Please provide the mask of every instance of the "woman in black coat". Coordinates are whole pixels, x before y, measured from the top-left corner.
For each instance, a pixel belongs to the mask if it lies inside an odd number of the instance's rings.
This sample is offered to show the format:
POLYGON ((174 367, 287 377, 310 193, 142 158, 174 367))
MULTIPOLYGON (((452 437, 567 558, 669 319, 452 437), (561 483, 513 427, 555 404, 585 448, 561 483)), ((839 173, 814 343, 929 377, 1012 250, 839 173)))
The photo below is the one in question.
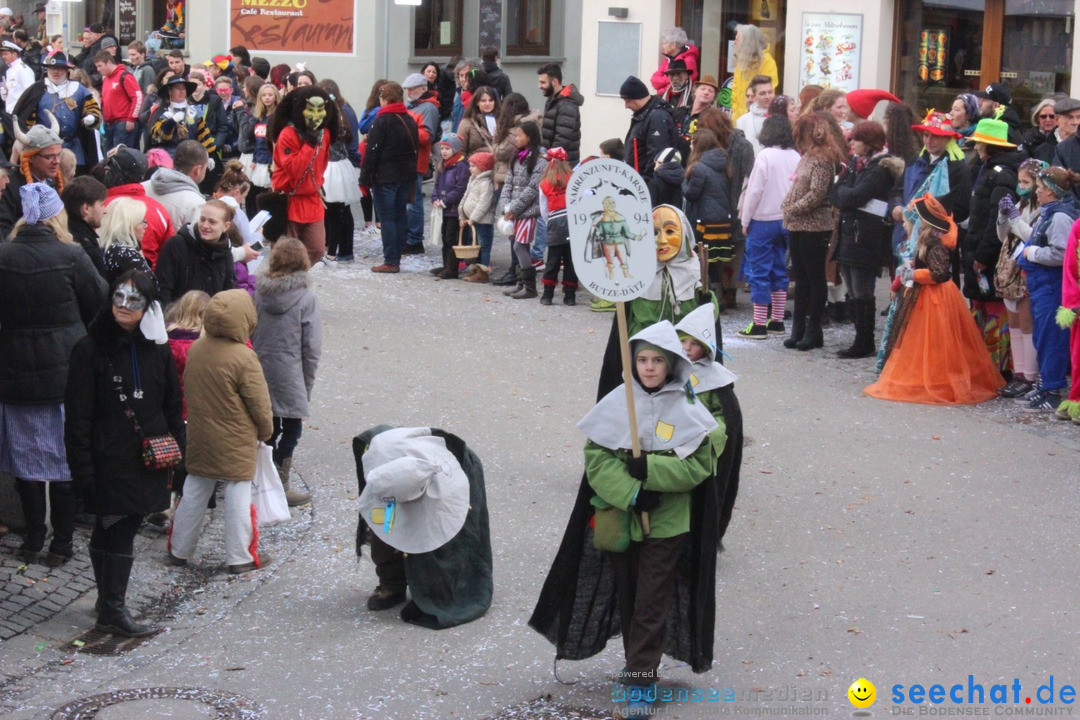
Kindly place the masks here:
POLYGON ((111 284, 108 304, 90 325, 88 335, 77 343, 72 353, 65 400, 66 413, 65 436, 68 462, 74 482, 85 493, 90 510, 98 515, 88 548, 98 588, 98 630, 127 637, 143 637, 157 630, 134 622, 125 606, 125 597, 133 560, 133 539, 145 515, 168 508, 171 470, 151 471, 143 466, 142 439, 171 433, 182 449, 185 441, 180 383, 169 345, 148 340, 139 325, 148 306, 156 299, 157 287, 151 274, 128 270, 111 284), (125 413, 128 407, 134 414, 134 420, 125 413))
POLYGON ((851 298, 856 335, 852 346, 837 353, 842 358, 867 358, 877 352, 874 342, 875 306, 874 286, 882 268, 889 266, 891 255, 892 220, 888 215, 888 202, 895 183, 903 174, 905 163, 884 150, 886 139, 884 130, 878 122, 864 121, 854 128, 849 141, 852 155, 840 180, 830 188, 830 201, 840 212, 838 240, 833 259, 839 264, 844 283, 851 298))

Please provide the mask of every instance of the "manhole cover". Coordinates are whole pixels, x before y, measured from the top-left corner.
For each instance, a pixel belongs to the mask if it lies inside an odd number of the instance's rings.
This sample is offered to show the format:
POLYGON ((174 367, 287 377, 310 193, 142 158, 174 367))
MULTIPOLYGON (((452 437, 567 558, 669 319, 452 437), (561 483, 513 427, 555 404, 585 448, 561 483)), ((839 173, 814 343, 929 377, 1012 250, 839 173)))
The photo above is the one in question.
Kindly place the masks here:
POLYGON ((121 690, 92 696, 69 703, 53 713, 52 720, 90 720, 97 717, 102 710, 124 703, 139 703, 150 700, 195 702, 207 706, 207 716, 216 720, 256 720, 263 717, 263 709, 253 701, 240 695, 199 688, 180 688, 155 687, 121 690))

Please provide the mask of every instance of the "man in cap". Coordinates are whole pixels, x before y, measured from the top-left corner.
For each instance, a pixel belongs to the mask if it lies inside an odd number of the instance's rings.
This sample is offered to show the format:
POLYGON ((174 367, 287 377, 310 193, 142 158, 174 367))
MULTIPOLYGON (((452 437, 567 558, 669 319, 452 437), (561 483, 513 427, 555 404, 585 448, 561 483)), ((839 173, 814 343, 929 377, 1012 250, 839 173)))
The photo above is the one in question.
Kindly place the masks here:
POLYGON ((0 89, 0 95, 4 99, 6 111, 11 115, 20 97, 35 81, 34 72, 22 61, 22 48, 10 39, 4 39, 0 45, 0 56, 7 67, 4 77, 3 85, 0 89))
POLYGON ((95 134, 102 120, 102 113, 93 94, 79 83, 69 79, 69 70, 73 67, 64 52, 53 52, 42 63, 47 76, 32 84, 23 94, 15 105, 14 114, 24 127, 30 128, 39 123, 49 125, 54 118, 65 149, 71 150, 76 156, 76 173, 81 175, 98 162, 97 145, 95 134))
POLYGON ((1009 142, 1017 144, 1021 141, 1020 130, 1021 122, 1016 110, 1011 107, 1011 93, 1005 85, 1000 83, 992 83, 983 90, 975 93, 976 97, 979 98, 979 112, 981 118, 997 119, 1006 122, 1009 127, 1009 142))
POLYGON ((0 9, 0 32, 9 33, 14 20, 14 13, 10 8, 4 7, 0 9))
POLYGON ((145 207, 146 230, 141 241, 141 251, 152 269, 155 265, 161 246, 171 237, 177 233, 168 210, 157 200, 147 195, 146 189, 142 184, 148 165, 145 155, 137 149, 119 145, 109 152, 105 162, 105 170, 103 181, 107 189, 106 207, 120 197, 127 197, 142 203, 145 207))
POLYGON ((1065 98, 1053 105, 1058 124, 1057 133, 1058 143, 1050 164, 1063 167, 1074 172, 1080 172, 1080 140, 1077 136, 1077 131, 1080 126, 1080 100, 1072 98, 1065 98))
POLYGON ((660 97, 650 95, 644 83, 635 76, 629 76, 620 88, 620 94, 626 108, 632 111, 631 124, 624 142, 625 152, 625 162, 639 172, 646 181, 653 177, 655 160, 660 151, 669 147, 678 147, 679 137, 677 128, 668 106, 660 97))
POLYGON ((196 88, 195 83, 183 77, 175 76, 167 81, 162 89, 164 97, 168 102, 162 102, 152 115, 150 121, 150 146, 163 148, 172 156, 181 142, 189 139, 196 140, 204 146, 208 153, 214 153, 216 149, 213 136, 202 116, 189 102, 189 98, 196 88))
POLYGON ((417 164, 418 173, 413 200, 407 207, 408 225, 408 234, 402 254, 423 254, 424 218, 423 183, 424 177, 428 174, 431 151, 431 138, 440 138, 439 103, 436 90, 428 90, 427 80, 421 73, 412 73, 401 83, 405 94, 406 107, 418 122, 418 126, 422 123, 427 133, 427 139, 425 143, 424 130, 420 130, 420 145, 417 164))
POLYGON ((19 190, 26 184, 37 182, 45 182, 61 191, 64 183, 60 171, 60 156, 63 149, 62 141, 58 134, 40 122, 24 134, 16 128, 16 135, 23 148, 19 158, 19 170, 10 172, 10 182, 0 196, 0 237, 6 238, 17 221, 22 215, 22 205, 19 190))

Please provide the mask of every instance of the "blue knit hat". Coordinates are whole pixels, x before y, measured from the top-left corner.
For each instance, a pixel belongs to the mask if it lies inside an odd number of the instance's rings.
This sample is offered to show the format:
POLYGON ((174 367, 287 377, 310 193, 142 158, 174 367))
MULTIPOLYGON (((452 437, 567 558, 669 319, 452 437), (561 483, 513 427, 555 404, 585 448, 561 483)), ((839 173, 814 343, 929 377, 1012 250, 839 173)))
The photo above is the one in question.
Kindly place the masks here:
POLYGON ((25 185, 20 188, 20 192, 23 214, 27 224, 32 225, 40 221, 49 219, 58 215, 65 208, 59 196, 53 188, 44 182, 38 182, 25 185))

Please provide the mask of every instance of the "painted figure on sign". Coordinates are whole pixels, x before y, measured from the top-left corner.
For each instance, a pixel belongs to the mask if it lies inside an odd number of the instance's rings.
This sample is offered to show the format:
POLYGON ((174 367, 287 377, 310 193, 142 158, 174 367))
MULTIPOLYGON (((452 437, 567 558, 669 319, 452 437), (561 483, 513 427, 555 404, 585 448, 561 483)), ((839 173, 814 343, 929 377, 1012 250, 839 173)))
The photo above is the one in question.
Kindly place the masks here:
POLYGON ((639 236, 632 234, 624 216, 617 212, 614 198, 609 196, 603 199, 603 210, 593 214, 594 222, 589 237, 590 261, 603 257, 605 261, 607 275, 609 279, 614 277, 614 259, 618 259, 624 279, 630 277, 627 261, 628 249, 627 243, 638 240, 639 236))

